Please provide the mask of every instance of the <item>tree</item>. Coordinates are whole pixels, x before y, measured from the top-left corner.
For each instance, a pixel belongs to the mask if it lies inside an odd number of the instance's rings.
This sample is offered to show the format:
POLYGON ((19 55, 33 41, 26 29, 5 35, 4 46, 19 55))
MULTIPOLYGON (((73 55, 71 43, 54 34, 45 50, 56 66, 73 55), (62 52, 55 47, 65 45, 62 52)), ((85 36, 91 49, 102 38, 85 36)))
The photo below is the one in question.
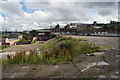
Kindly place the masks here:
POLYGON ((64 27, 66 28, 70 28, 70 25, 68 24, 64 27))
POLYGON ((60 28, 60 25, 58 24, 54 27, 56 28, 60 28))
POLYGON ((38 34, 37 30, 34 30, 30 31, 30 34, 34 37, 38 34))
POLYGON ((25 32, 22 32, 21 34, 23 37, 23 39, 29 40, 29 36, 28 38, 29 34, 25 32))
POLYGON ((109 25, 107 24, 105 25, 101 28, 105 31, 109 29, 109 25))

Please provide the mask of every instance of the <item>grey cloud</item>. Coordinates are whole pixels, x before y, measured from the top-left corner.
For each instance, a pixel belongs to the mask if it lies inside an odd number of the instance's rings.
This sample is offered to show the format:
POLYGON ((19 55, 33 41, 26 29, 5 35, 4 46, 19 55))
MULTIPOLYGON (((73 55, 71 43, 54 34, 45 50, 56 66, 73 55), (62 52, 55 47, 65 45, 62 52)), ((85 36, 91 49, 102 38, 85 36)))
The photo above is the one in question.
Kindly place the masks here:
POLYGON ((112 7, 116 5, 118 3, 116 2, 85 2, 86 6, 85 4, 84 7, 91 8, 101 8, 112 7))
POLYGON ((103 21, 105 22, 109 20, 109 18, 117 20, 115 16, 117 13, 117 3, 113 2, 114 3, 107 3, 99 2, 101 3, 91 2, 26 2, 27 6, 28 7, 32 9, 45 9, 45 12, 42 13, 38 11, 39 12, 35 12, 32 14, 28 14, 24 12, 21 8, 21 6, 18 2, 10 3, 10 2, 3 5, 2 10, 3 13, 5 13, 9 15, 9 19, 6 20, 6 23, 3 23, 2 25, 4 29, 8 29, 6 28, 13 30, 15 29, 22 30, 26 29, 29 30, 33 28, 45 28, 49 27, 52 23, 61 23, 62 21, 63 25, 65 22, 65 24, 76 21, 77 22, 90 22, 94 20, 103 21), (33 22, 37 23, 39 25, 35 25, 33 22), (94 11, 97 13, 92 13, 92 11, 94 11))

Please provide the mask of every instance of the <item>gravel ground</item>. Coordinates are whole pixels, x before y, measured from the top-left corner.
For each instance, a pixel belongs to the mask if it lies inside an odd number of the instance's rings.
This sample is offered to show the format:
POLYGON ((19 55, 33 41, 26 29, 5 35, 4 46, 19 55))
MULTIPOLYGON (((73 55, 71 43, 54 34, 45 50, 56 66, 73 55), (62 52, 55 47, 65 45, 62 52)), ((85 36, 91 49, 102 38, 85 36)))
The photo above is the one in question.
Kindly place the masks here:
POLYGON ((111 47, 118 48, 118 45, 120 37, 104 37, 90 36, 69 36, 75 38, 80 39, 80 38, 88 40, 89 42, 97 44, 101 46, 110 46, 111 47))
POLYGON ((3 75, 2 73, 3 78, 92 78, 94 77, 99 79, 104 78, 119 78, 119 72, 118 67, 120 67, 118 64, 120 55, 118 53, 119 49, 118 48, 118 38, 116 37, 99 37, 81 36, 73 36, 71 37, 78 38, 82 38, 87 39, 87 40, 95 43, 99 45, 106 46, 110 46, 114 47, 114 49, 110 49, 105 51, 104 54, 92 56, 80 55, 78 55, 74 58, 80 59, 80 62, 74 64, 70 63, 71 64, 66 64, 48 65, 31 64, 23 65, 13 65, 6 68, 3 68, 3 75), (98 65, 91 67, 85 71, 83 72, 80 71, 84 69, 85 69, 87 65, 91 63, 95 62, 97 63, 102 61, 104 61, 110 65, 98 65), (104 59, 103 57, 104 55, 104 59))

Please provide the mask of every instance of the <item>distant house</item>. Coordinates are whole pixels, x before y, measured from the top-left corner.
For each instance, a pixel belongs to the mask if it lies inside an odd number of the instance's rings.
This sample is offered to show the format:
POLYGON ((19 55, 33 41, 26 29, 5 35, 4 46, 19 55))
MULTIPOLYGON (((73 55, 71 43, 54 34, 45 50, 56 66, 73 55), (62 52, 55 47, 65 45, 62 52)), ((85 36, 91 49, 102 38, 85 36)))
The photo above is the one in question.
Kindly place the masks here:
POLYGON ((97 23, 95 20, 91 26, 92 27, 96 28, 97 29, 101 28, 106 24, 102 23, 97 23))
POLYGON ((1 45, 6 46, 16 45, 16 41, 17 42, 23 38, 21 34, 16 32, 3 32, 3 33, 2 37, 3 36, 1 43, 1 45))
POLYGON ((9 34, 10 38, 13 38, 22 39, 23 37, 21 34, 17 33, 13 33, 9 34))
POLYGON ((41 29, 37 30, 38 34, 37 35, 37 40, 47 40, 51 38, 51 30, 48 30, 41 29))
POLYGON ((2 36, 5 37, 11 38, 22 39, 23 37, 20 33, 16 32, 9 32, 5 31, 7 32, 2 32, 2 36))
POLYGON ((109 33, 120 34, 120 22, 114 21, 110 21, 109 28, 109 32, 108 30, 109 33))
POLYGON ((75 35, 77 32, 77 28, 75 27, 70 27, 69 23, 68 25, 64 26, 66 27, 61 28, 60 25, 56 25, 55 27, 51 29, 52 35, 75 35))
POLYGON ((2 38, 2 43, 0 43, 4 46, 9 46, 16 45, 16 41, 17 43, 20 39, 13 38, 7 39, 9 38, 2 38))
POLYGON ((112 21, 111 20, 109 26, 112 27, 116 27, 114 26, 119 27, 120 27, 120 22, 112 21))
POLYGON ((76 23, 71 23, 71 24, 75 29, 76 27, 76 31, 78 35, 81 34, 85 34, 87 32, 88 34, 88 29, 90 26, 90 24, 86 24, 76 23))
POLYGON ((76 23, 77 30, 80 31, 85 31, 89 29, 87 28, 91 26, 88 24, 82 24, 76 23))

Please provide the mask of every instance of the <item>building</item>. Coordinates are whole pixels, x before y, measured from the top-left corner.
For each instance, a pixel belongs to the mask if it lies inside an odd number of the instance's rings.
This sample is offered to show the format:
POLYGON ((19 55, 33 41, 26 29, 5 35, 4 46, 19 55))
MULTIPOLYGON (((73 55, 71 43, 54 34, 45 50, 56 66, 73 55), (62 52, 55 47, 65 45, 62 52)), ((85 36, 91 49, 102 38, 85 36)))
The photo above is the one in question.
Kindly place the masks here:
POLYGON ((109 31, 107 32, 114 34, 120 34, 120 22, 114 21, 110 21, 109 27, 109 31))
POLYGON ((9 46, 16 45, 17 42, 23 38, 23 37, 20 33, 14 32, 9 32, 5 31, 7 32, 2 32, 2 36, 1 45, 5 46, 9 46))
POLYGON ((46 30, 42 29, 38 29, 40 30, 37 30, 37 34, 38 32, 37 36, 37 40, 46 40, 50 39, 52 35, 51 34, 51 30, 47 30, 46 28, 46 30))
POLYGON ((16 43, 21 39, 13 38, 9 38, 11 39, 6 38, 2 38, 2 43, 0 43, 4 46, 9 46, 16 45, 16 43))
POLYGON ((18 32, 12 32, 4 31, 6 32, 2 32, 2 36, 4 37, 11 38, 22 39, 24 37, 18 32))
POLYGON ((103 23, 97 23, 95 20, 91 26, 92 27, 98 29, 104 27, 105 24, 103 23))
POLYGON ((10 36, 10 38, 22 39, 23 37, 21 34, 17 33, 12 33, 8 35, 10 36))
POLYGON ((85 34, 89 32, 88 29, 91 25, 92 24, 87 24, 75 23, 71 23, 71 27, 72 25, 75 29, 76 28, 77 33, 76 31, 77 36, 78 35, 82 35, 85 34))
POLYGON ((73 35, 77 34, 77 28, 75 27, 70 27, 70 25, 68 23, 65 27, 61 28, 59 24, 57 25, 53 28, 51 28, 52 35, 73 35))

